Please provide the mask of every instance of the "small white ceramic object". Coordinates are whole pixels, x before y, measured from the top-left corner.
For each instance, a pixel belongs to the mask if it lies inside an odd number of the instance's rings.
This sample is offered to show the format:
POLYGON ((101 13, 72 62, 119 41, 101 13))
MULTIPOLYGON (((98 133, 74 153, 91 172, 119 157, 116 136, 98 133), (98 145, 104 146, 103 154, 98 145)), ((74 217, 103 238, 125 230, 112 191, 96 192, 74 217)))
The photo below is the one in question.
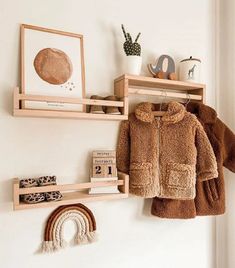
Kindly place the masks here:
POLYGON ((200 77, 201 61, 200 59, 192 58, 192 55, 190 58, 182 60, 180 63, 179 68, 179 77, 180 81, 187 81, 191 82, 200 83, 200 77))
POLYGON ((125 73, 135 75, 139 75, 141 71, 142 61, 142 57, 140 56, 132 55, 128 55, 130 56, 126 56, 126 68, 125 73))

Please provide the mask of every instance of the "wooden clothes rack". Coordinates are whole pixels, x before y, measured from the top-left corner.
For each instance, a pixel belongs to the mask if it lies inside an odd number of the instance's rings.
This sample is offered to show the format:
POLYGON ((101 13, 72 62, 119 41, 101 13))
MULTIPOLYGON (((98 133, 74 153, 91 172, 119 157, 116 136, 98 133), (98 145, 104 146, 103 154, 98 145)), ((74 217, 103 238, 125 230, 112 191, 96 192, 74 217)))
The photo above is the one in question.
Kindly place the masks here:
POLYGON ((137 76, 131 75, 125 75, 127 74, 121 76, 114 80, 114 91, 116 95, 124 100, 124 110, 123 114, 127 116, 129 112, 128 109, 128 97, 133 94, 138 95, 143 95, 167 97, 167 98, 191 100, 205 103, 205 91, 206 87, 205 84, 192 83, 172 80, 154 78, 150 77, 137 76))

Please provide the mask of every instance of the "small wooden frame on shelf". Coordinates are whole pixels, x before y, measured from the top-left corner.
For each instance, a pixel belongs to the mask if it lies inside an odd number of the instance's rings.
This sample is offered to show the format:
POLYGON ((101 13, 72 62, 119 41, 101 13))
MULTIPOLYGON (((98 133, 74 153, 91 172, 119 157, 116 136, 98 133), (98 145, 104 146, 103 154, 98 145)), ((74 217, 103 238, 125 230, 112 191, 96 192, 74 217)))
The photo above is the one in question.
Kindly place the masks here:
POLYGON ((31 101, 36 101, 60 103, 80 104, 89 105, 94 105, 121 107, 120 108, 124 107, 124 101, 118 101, 100 100, 81 98, 57 97, 53 96, 31 95, 20 93, 20 90, 17 86, 14 90, 14 94, 13 113, 14 116, 33 117, 63 118, 85 119, 98 120, 123 120, 127 119, 127 115, 121 114, 122 115, 108 114, 95 114, 87 112, 74 111, 56 110, 47 110, 31 109, 27 109, 22 107, 21 102, 26 100, 31 101))
POLYGON ((101 201, 119 199, 127 198, 129 193, 129 177, 126 173, 118 172, 118 180, 113 181, 90 182, 74 184, 54 185, 38 187, 24 188, 20 188, 19 179, 14 179, 13 184, 13 206, 14 210, 19 210, 35 208, 41 208, 45 207, 58 206, 71 204, 75 204, 80 202, 97 201, 101 201), (58 201, 46 202, 47 201, 34 204, 28 204, 20 201, 20 195, 24 194, 37 193, 51 192, 52 191, 61 191, 63 196, 62 200, 58 201), (90 188, 101 187, 108 187, 110 186, 118 186, 120 193, 91 194, 87 193, 90 188))

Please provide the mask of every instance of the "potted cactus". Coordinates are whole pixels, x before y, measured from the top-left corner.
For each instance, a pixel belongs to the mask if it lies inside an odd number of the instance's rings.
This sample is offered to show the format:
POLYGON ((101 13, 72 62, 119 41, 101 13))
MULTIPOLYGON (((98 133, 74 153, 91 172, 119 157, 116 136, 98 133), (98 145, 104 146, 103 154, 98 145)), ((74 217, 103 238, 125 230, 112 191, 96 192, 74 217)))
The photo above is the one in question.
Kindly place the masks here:
POLYGON ((123 24, 121 25, 125 40, 125 41, 123 45, 124 50, 127 57, 126 56, 125 67, 125 72, 129 74, 138 75, 140 74, 142 62, 141 51, 141 47, 139 43, 137 42, 139 38, 141 33, 138 33, 137 37, 135 38, 134 43, 130 33, 129 33, 126 32, 123 24))

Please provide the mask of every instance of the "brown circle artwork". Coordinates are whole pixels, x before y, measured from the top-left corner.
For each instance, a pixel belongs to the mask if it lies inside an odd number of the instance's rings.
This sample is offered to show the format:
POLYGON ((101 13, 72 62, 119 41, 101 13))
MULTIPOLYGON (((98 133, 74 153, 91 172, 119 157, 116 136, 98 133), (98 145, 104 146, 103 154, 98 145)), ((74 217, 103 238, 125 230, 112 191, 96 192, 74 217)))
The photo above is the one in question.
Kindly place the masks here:
POLYGON ((72 64, 70 59, 66 53, 58 49, 52 48, 46 48, 39 51, 34 60, 34 67, 37 73, 41 79, 51 84, 58 85, 63 84, 68 81, 72 74, 73 68, 72 64))

